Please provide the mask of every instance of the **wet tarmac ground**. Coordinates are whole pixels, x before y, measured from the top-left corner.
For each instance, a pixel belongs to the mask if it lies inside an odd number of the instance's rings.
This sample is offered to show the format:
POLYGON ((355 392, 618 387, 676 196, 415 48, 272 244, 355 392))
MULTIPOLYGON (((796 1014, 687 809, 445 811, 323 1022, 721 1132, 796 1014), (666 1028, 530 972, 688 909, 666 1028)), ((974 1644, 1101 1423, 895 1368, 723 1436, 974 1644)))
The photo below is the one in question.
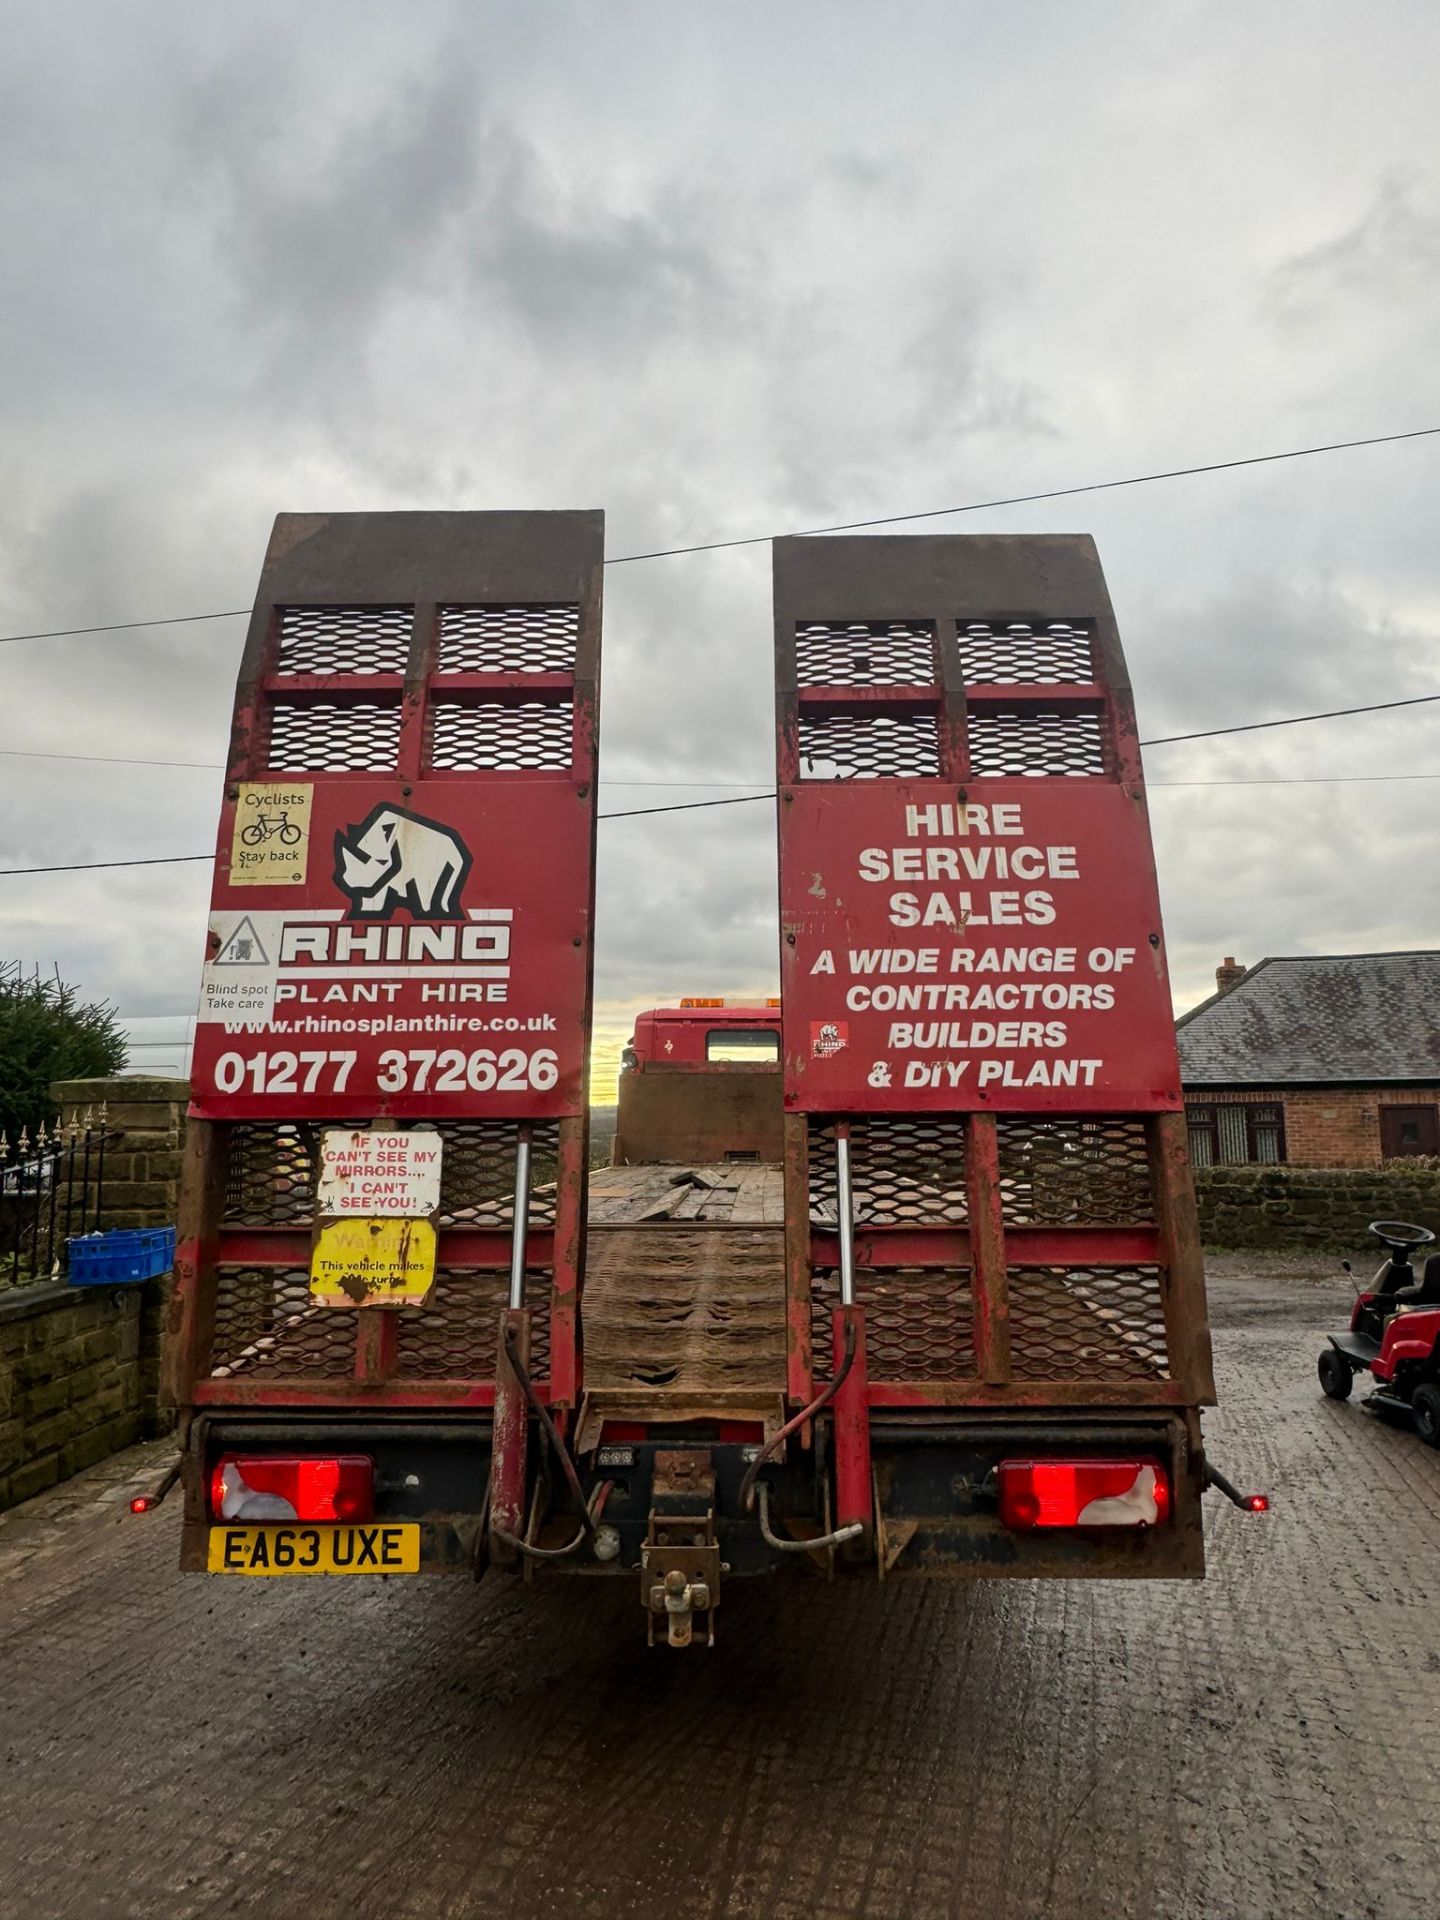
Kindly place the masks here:
POLYGON ((0 1520, 0 1917, 145 1920, 253 1913, 274 1920, 401 1920, 557 1914, 777 1920, 983 1915, 988 1920, 1430 1915, 1440 1907, 1440 1455, 1361 1410, 1322 1401, 1313 1374, 1322 1328, 1343 1325, 1349 1290, 1259 1257, 1213 1263, 1211 1284, 1222 1407, 1205 1420, 1212 1458, 1238 1482, 1272 1494, 1266 1518, 1210 1506, 1205 1584, 729 1585, 715 1651, 647 1652, 631 1582, 524 1590, 496 1581, 230 1581, 177 1574, 175 1510, 132 1519, 122 1495, 167 1449, 137 1450, 0 1520))

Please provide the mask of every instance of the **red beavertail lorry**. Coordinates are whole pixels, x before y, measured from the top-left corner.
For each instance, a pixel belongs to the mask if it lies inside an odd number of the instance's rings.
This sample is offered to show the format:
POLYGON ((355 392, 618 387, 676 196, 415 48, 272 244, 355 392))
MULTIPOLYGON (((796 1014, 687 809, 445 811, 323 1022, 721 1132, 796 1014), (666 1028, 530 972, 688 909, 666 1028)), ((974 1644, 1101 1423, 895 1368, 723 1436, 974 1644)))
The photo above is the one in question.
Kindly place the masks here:
POLYGON ((797 538, 774 546, 780 1007, 689 1009, 690 1055, 664 1055, 666 1009, 636 1026, 614 1164, 591 1172, 587 1133, 603 524, 599 513, 281 515, 270 541, 239 679, 203 977, 168 1371, 184 1434, 183 1565, 220 1574, 448 1573, 631 1579, 651 1639, 712 1641, 724 1584, 739 1577, 1197 1577, 1203 1572, 1201 1407, 1214 1400, 1202 1273, 1140 755, 1120 640, 1093 543, 1082 537, 797 538))
POLYGON ((629 1042, 622 1052, 615 1133, 610 1156, 615 1165, 678 1162, 762 1162, 778 1167, 783 1156, 783 1112, 780 1094, 781 1015, 778 997, 756 1006, 719 998, 686 997, 676 1006, 660 1007, 638 1015, 629 1042))

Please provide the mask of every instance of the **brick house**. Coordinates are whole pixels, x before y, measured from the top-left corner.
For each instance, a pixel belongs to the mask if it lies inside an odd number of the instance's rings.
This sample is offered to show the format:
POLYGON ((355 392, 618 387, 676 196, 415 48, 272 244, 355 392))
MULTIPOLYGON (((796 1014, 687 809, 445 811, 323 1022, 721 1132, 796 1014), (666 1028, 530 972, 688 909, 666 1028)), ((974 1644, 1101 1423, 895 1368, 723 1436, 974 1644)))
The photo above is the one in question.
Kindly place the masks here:
POLYGON ((1393 1158, 1440 1154, 1440 951, 1264 959, 1248 970, 1228 958, 1217 972, 1217 992, 1176 1022, 1192 1157, 1196 1165, 1287 1162, 1308 1167, 1362 1168, 1393 1158))

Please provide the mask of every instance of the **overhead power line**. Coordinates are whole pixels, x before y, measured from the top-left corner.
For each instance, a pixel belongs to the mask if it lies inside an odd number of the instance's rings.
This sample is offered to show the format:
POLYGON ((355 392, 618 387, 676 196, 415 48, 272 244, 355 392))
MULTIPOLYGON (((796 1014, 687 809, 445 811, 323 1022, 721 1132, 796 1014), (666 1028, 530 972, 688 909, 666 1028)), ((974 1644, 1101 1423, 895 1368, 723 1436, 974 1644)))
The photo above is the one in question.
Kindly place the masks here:
POLYGON ((1394 701, 1238 725, 1173 736, 1167 736, 1141 742, 1146 747, 1177 743, 1329 719, 1390 710, 1440 701, 1440 693, 1394 701))
POLYGON ((817 537, 1042 502, 1314 456, 1440 434, 1440 426, 1404 432, 1331 443, 1147 473, 1110 480, 919 511, 794 530, 785 535, 762 534, 634 553, 608 559, 606 566, 762 544, 781 537, 817 537))
MULTIPOLYGON (((1265 785, 1361 784, 1440 779, 1440 773, 1386 775, 1235 777, 1212 780, 1149 782, 1149 788, 1215 787, 1265 785)), ((1149 746, 1221 736, 1258 729, 1388 710, 1440 700, 1440 694, 1399 701, 1222 728, 1140 743, 1149 746)), ((212 861, 215 856, 209 853, 186 856, 163 856, 132 860, 73 863, 52 866, 0 869, 0 877, 212 861)), ((597 820, 634 818, 776 800, 777 792, 770 790, 759 793, 599 813, 597 820)), ((130 763, 167 765, 193 763, 130 763)))
MULTIPOLYGON (((1438 426, 1253 455, 1004 497, 812 527, 708 541, 609 557, 603 565, 612 566, 764 544, 781 537, 807 538, 931 520, 1128 488, 1186 477, 1194 477, 1440 435, 1438 426)), ((1 636, 1 644, 236 618, 250 614, 249 606, 230 610, 1 636)))
MULTIPOLYGON (((1341 717, 1347 717, 1440 701, 1440 693, 1401 700, 1210 729, 1177 736, 1167 736, 1139 742, 1142 747, 1172 744, 1341 717)), ((772 791, 764 794, 699 802, 683 803, 598 815, 600 819, 633 817, 705 807, 743 804, 745 800, 774 799, 778 796, 772 791)), ((1268 780, 1238 778, 1233 780, 1146 783, 1160 786, 1266 784, 1309 784, 1297 778, 1268 780)), ((1365 778, 1361 776, 1339 776, 1333 783, 1365 778)), ((1440 776, 1414 775, 1393 778, 1427 778, 1440 776)))
POLYGON ((67 629, 31 632, 0 637, 0 644, 12 644, 17 642, 130 630, 211 621, 248 615, 253 609, 247 607, 229 610, 96 625, 67 629))
POLYGON ((1410 773, 1383 775, 1241 777, 1213 780, 1171 781, 1147 782, 1147 791, 1192 788, 1242 787, 1266 785, 1366 784, 1440 779, 1440 773, 1410 773))
POLYGON ((213 862, 215 854, 207 853, 198 855, 153 857, 112 861, 102 861, 0 870, 0 875, 7 876, 29 874, 38 874, 191 863, 203 860, 213 862))
MULTIPOLYGON (((1142 747, 1152 747, 1325 720, 1398 709, 1440 701, 1440 692, 1398 700, 1208 729, 1175 736, 1165 736, 1139 742, 1142 747)), ((214 763, 73 754, 35 750, 0 749, 0 757, 27 757, 101 764, 223 771, 224 763, 214 763)), ((683 788, 734 787, 754 783, 698 781, 634 781, 602 779, 600 785, 614 787, 660 787, 683 788)), ((641 813, 680 810, 678 806, 636 810, 641 813)), ((731 804, 735 802, 716 801, 686 805, 731 804)))
MULTIPOLYGON (((190 770, 223 771, 226 763, 79 754, 56 751, 11 749, 0 748, 0 758, 27 758, 79 763, 190 770)), ((679 789, 724 788, 736 789, 755 785, 758 781, 632 780, 603 777, 599 785, 611 788, 654 788, 679 789)))
POLYGON ((175 760, 93 755, 40 750, 0 749, 0 757, 40 759, 95 764, 216 771, 224 771, 224 763, 205 763, 175 760))
POLYGON ((762 793, 686 803, 673 803, 655 807, 621 810, 597 815, 598 820, 625 818, 735 805, 764 800, 773 801, 778 797, 774 789, 762 793))
MULTIPOLYGON (((1230 779, 1186 781, 1147 782, 1149 790, 1287 785, 1367 784, 1440 780, 1440 773, 1283 777, 1241 777, 1230 779)), ((87 862, 0 870, 0 878, 145 866, 213 862, 214 853, 185 856, 162 856, 136 860, 87 862)), ((745 796, 600 814, 598 820, 619 819, 777 799, 774 791, 745 796)))
MULTIPOLYGON (((1209 788, 1264 785, 1347 784, 1440 779, 1440 772, 1370 776, 1241 777, 1213 780, 1147 782, 1147 790, 1205 787, 1209 788)), ((726 806, 759 800, 776 800, 779 794, 773 791, 745 796, 599 814, 598 820, 636 817, 708 807, 726 806)))

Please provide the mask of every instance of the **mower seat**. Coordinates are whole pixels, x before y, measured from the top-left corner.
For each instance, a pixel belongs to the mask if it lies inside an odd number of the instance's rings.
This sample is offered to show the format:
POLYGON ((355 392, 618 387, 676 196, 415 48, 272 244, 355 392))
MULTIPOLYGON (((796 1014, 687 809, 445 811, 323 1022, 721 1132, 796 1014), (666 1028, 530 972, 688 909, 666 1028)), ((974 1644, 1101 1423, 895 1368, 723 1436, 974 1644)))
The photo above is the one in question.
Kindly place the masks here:
POLYGON ((1440 1252, 1427 1257, 1420 1281, 1415 1285, 1403 1288, 1388 1296, 1383 1296, 1387 1309, 1426 1307, 1440 1308, 1440 1252))

